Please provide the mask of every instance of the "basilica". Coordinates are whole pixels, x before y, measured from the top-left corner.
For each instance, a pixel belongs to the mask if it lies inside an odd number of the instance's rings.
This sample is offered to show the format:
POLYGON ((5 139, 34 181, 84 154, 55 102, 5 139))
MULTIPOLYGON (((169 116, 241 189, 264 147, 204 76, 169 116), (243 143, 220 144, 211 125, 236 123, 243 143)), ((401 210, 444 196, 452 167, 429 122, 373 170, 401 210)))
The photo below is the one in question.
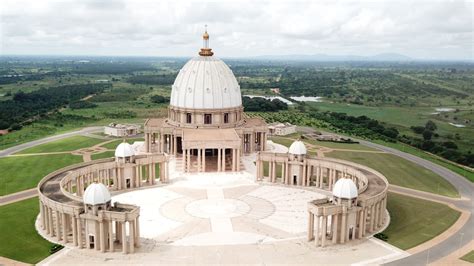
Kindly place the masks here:
MULTIPOLYGON (((300 236, 303 229, 308 235, 307 241, 314 241, 314 247, 323 247, 363 239, 383 229, 388 223, 386 205, 388 182, 383 175, 370 168, 347 161, 319 157, 310 155, 303 141, 294 141, 289 148, 267 140, 268 126, 262 118, 248 118, 244 112, 239 84, 231 70, 223 61, 214 57, 209 44, 209 35, 206 30, 203 36, 203 44, 198 56, 188 61, 180 71, 173 84, 167 118, 149 118, 144 125, 145 141, 132 144, 124 142, 117 146, 114 157, 85 162, 62 168, 47 175, 38 184, 40 211, 36 225, 38 232, 49 241, 81 249, 91 249, 104 252, 134 253, 143 243, 141 232, 166 226, 161 224, 150 224, 154 215, 165 213, 171 217, 177 216, 170 225, 185 217, 183 224, 188 221, 207 219, 204 227, 196 229, 201 237, 186 240, 222 243, 238 239, 255 243, 265 239, 300 236), (140 198, 146 191, 159 191, 147 197, 158 197, 156 201, 146 198, 146 207, 155 204, 142 220, 142 205, 113 201, 114 195, 137 193, 128 200, 140 198), (294 204, 298 216, 290 221, 289 217, 278 214, 282 204, 294 204), (165 193, 190 193, 188 197, 179 197, 174 201, 165 193), (210 175, 212 182, 206 186, 194 187, 210 175), (215 185, 226 178, 230 183, 225 186, 227 190, 215 185), (185 189, 172 186, 188 181, 185 189), (244 219, 235 228, 232 224, 239 219, 244 219), (261 194, 249 190, 264 190, 261 194), (287 195, 281 195, 282 191, 289 191, 287 195), (207 198, 201 194, 207 190, 207 198), (280 200, 288 195, 289 200, 280 200), (142 227, 144 221, 148 226, 142 227)), ((169 233, 178 242, 188 234, 171 227, 169 233)))

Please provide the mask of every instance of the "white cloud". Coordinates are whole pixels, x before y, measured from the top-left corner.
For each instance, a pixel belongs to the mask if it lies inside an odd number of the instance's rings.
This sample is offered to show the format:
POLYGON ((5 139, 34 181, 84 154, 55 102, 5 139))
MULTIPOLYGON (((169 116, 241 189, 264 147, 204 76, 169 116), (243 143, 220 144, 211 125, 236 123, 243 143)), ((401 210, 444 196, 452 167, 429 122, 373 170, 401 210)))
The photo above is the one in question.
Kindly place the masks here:
POLYGON ((473 3, 461 1, 412 1, 376 2, 330 1, 326 2, 306 1, 219 1, 208 2, 192 1, 80 0, 2 0, 0 8, 0 54, 61 54, 187 56, 195 55, 201 44, 200 37, 204 24, 208 24, 211 37, 211 45, 218 56, 247 56, 267 54, 314 54, 318 53, 366 55, 389 52, 396 52, 419 58, 444 59, 473 59, 473 3))

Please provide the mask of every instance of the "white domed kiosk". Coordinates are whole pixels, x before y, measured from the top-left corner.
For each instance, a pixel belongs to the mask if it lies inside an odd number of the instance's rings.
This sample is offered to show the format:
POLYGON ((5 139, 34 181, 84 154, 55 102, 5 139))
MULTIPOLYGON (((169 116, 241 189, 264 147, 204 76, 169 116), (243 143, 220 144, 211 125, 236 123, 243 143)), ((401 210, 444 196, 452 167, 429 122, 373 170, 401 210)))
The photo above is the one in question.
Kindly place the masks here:
POLYGON ((96 205, 105 204, 111 201, 111 196, 109 191, 106 186, 101 183, 91 183, 86 189, 83 196, 83 200, 84 204, 92 205, 96 205))
POLYGON ((129 143, 125 142, 119 144, 115 150, 115 157, 125 158, 126 157, 130 157, 135 155, 135 152, 133 148, 129 143))
POLYGON ((305 155, 307 154, 307 150, 305 145, 302 141, 298 140, 296 141, 294 141, 289 148, 289 152, 290 154, 299 155, 305 155))
POLYGON ((346 178, 340 178, 335 184, 332 192, 334 197, 342 199, 353 199, 358 197, 358 191, 357 187, 354 182, 350 179, 346 178))

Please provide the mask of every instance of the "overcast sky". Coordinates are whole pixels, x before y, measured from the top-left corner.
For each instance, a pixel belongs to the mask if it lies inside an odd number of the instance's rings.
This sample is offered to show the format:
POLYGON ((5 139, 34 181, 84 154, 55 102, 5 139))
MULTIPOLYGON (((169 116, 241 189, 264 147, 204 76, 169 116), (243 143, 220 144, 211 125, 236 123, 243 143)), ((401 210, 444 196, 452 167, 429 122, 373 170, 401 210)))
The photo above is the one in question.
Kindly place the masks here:
POLYGON ((347 55, 372 55, 380 53, 398 53, 421 59, 473 59, 474 46, 473 31, 474 3, 464 1, 382 1, 297 1, 186 1, 88 0, 62 1, 39 0, 0 0, 0 54, 93 55, 195 56, 202 44, 201 37, 206 23, 211 37, 211 46, 218 57, 237 57, 261 55, 312 54, 347 55))

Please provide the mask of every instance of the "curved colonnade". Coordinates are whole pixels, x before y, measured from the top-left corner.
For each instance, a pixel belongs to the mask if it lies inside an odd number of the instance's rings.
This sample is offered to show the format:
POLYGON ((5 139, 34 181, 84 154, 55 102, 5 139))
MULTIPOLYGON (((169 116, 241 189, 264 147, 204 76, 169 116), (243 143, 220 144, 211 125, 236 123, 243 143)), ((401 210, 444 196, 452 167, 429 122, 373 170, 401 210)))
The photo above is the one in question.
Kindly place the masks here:
POLYGON ((279 183, 291 186, 315 187, 324 190, 333 191, 336 182, 342 179, 351 179, 357 187, 358 195, 354 198, 339 198, 335 196, 328 198, 308 202, 308 241, 314 241, 316 246, 325 246, 330 243, 334 244, 346 242, 350 240, 362 238, 381 229, 389 221, 386 209, 388 185, 388 181, 381 173, 362 165, 343 160, 312 157, 305 154, 297 155, 286 153, 260 152, 257 156, 257 181, 262 182, 279 183))
POLYGON ((124 253, 133 253, 135 248, 139 246, 139 222, 140 208, 134 205, 118 203, 94 206, 84 204, 82 197, 86 188, 93 183, 102 183, 111 191, 120 191, 154 185, 158 183, 168 183, 168 156, 163 154, 144 156, 135 156, 126 160, 110 158, 72 165, 58 170, 46 176, 39 182, 38 187, 40 210, 40 223, 38 229, 58 242, 63 244, 70 243, 80 248, 87 248, 99 250, 103 252, 120 250, 124 253))

